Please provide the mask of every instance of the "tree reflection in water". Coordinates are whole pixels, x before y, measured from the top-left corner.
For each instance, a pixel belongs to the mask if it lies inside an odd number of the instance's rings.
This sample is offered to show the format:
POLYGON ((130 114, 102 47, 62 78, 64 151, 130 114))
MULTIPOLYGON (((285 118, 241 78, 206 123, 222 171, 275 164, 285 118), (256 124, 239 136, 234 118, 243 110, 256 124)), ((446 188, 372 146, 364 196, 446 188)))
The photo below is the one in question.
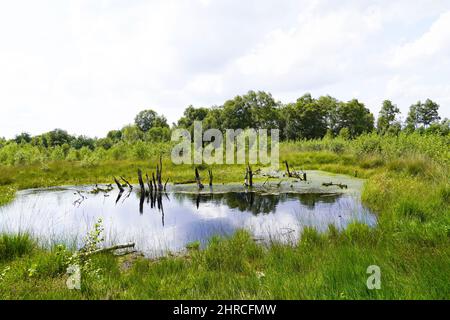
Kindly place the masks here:
POLYGON ((263 194, 256 192, 230 192, 226 193, 202 193, 196 194, 176 193, 171 195, 180 202, 185 199, 192 201, 196 206, 198 210, 202 203, 211 203, 217 205, 225 205, 230 208, 238 210, 242 212, 251 212, 254 214, 266 214, 275 212, 278 204, 291 200, 297 200, 309 209, 313 209, 317 203, 333 203, 343 195, 337 194, 309 193, 302 193, 263 194))

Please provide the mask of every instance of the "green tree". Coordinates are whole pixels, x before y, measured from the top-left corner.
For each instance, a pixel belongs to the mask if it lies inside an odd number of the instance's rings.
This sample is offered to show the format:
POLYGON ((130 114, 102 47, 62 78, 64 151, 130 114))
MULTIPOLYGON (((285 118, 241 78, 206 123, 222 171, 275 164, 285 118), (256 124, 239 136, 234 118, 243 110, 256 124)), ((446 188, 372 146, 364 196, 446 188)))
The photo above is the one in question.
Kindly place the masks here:
POLYGON ((337 114, 337 110, 339 105, 339 101, 335 98, 328 95, 324 96, 322 96, 317 99, 317 103, 320 107, 325 113, 325 118, 327 126, 327 127, 330 131, 330 135, 332 132, 335 136, 339 133, 337 129, 338 125, 337 114))
POLYGON ((406 121, 406 130, 412 131, 422 126, 425 128, 429 127, 430 125, 439 121, 440 119, 438 112, 439 108, 438 104, 429 99, 427 99, 423 104, 420 100, 415 104, 411 105, 406 121))
POLYGON ((70 144, 74 137, 68 134, 67 131, 60 129, 56 129, 54 130, 49 132, 45 134, 44 133, 45 139, 44 145, 45 144, 49 147, 61 146, 64 144, 70 144))
POLYGON ((193 125, 194 121, 203 121, 207 116, 209 112, 209 108, 196 108, 191 105, 187 108, 186 108, 184 112, 182 117, 178 120, 178 126, 184 128, 189 128, 193 125))
POLYGON ((159 116, 155 111, 148 109, 150 110, 144 110, 138 113, 135 118, 135 124, 142 132, 146 132, 152 128, 155 127, 169 127, 169 126, 165 117, 163 116, 159 116))
POLYGON ((425 131, 426 133, 437 134, 444 136, 449 135, 450 133, 450 120, 446 118, 439 122, 435 122, 430 125, 425 131))
POLYGON ((95 148, 95 140, 86 136, 80 135, 72 140, 71 142, 71 146, 76 149, 78 150, 82 148, 83 147, 87 147, 92 150, 96 149, 95 148))
POLYGON ((106 137, 107 138, 101 138, 96 140, 95 143, 95 147, 98 148, 102 148, 106 150, 108 150, 112 147, 114 143, 110 138, 106 137))
POLYGON ((366 132, 371 132, 374 128, 374 117, 370 110, 365 107, 363 103, 359 102, 356 98, 346 103, 340 103, 338 107, 336 115, 337 119, 337 128, 338 132, 343 128, 348 128, 350 138, 353 138, 362 134, 366 132))
POLYGON ((258 128, 271 129, 279 128, 279 103, 276 102, 270 93, 262 91, 254 92, 256 91, 250 91, 245 95, 243 96, 244 100, 249 105, 251 110, 252 124, 251 126, 254 128, 258 128))
POLYGON ((125 126, 122 130, 122 139, 126 142, 131 143, 142 140, 143 136, 143 132, 135 125, 127 125, 129 126, 125 126))
POLYGON ((230 129, 243 129, 247 128, 252 127, 252 112, 251 107, 243 96, 236 96, 234 99, 228 100, 225 103, 223 107, 223 128, 230 129))
POLYGON ((440 106, 435 102, 429 99, 427 99, 424 104, 423 103, 420 109, 419 119, 424 126, 425 127, 427 127, 433 123, 437 122, 441 119, 440 118, 438 111, 440 106))
POLYGON ((119 142, 122 138, 122 131, 120 130, 112 130, 108 132, 107 137, 109 139, 114 143, 115 143, 119 142))
POLYGON ((271 94, 263 91, 249 91, 248 93, 242 96, 237 96, 233 99, 226 101, 223 107, 223 128, 237 129, 256 128, 279 128, 279 104, 273 98, 271 94))
POLYGON ((385 100, 379 113, 379 116, 377 120, 377 130, 379 134, 385 134, 389 132, 398 131, 400 128, 399 123, 396 118, 400 112, 399 108, 395 105, 389 100, 385 100))
POLYGON ((223 117, 224 111, 223 113, 223 108, 215 106, 213 106, 209 111, 207 116, 204 118, 203 122, 203 126, 205 130, 208 129, 216 129, 223 130, 225 129, 223 125, 223 117))
POLYGON ((284 111, 287 116, 286 119, 286 137, 289 139, 299 139, 297 138, 310 139, 321 138, 326 134, 327 128, 326 109, 319 105, 316 100, 312 98, 310 94, 307 94, 296 100, 298 101, 294 104, 290 104, 284 111))
POLYGON ((170 141, 171 137, 171 133, 170 128, 164 127, 154 127, 145 133, 145 140, 153 142, 165 142, 170 141))
POLYGON ((15 136, 14 140, 17 144, 30 143, 32 139, 31 135, 28 133, 24 132, 20 134, 15 136))

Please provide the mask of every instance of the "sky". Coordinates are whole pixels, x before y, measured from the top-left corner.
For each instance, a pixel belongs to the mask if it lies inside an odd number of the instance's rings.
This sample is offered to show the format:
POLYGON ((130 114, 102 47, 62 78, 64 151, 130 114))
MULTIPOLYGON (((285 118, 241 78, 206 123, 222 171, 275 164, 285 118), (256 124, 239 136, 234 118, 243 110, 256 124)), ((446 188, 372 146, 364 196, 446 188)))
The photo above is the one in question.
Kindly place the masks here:
POLYGON ((308 91, 315 97, 328 94, 344 101, 357 97, 377 116, 383 100, 390 99, 400 108, 404 120, 411 104, 429 98, 440 104, 440 117, 450 117, 450 0, 381 0, 377 1, 361 0, 192 0, 188 1, 100 0, 18 0, 0 2, 0 136, 11 138, 21 132, 39 134, 60 127, 71 133, 100 137, 133 121, 136 114, 142 109, 152 109, 166 116, 170 123, 177 121, 187 106, 205 107, 222 104, 228 99, 251 90, 265 90, 284 103, 292 102, 308 91))

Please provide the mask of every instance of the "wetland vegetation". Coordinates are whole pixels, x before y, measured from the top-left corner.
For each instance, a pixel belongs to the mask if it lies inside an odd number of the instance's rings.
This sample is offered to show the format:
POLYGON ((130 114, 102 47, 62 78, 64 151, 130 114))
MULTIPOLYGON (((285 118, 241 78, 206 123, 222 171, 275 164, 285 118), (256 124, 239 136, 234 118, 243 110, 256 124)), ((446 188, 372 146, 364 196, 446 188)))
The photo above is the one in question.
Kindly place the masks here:
MULTIPOLYGON (((353 131, 338 126, 317 131, 313 128, 280 144, 280 162, 287 161, 292 168, 300 169, 309 174, 319 170, 338 175, 316 180, 320 183, 334 183, 321 188, 344 193, 336 184, 344 182, 341 175, 364 180, 359 196, 363 205, 376 215, 376 223, 355 220, 348 222, 343 229, 328 221, 323 228, 305 224, 290 243, 269 240, 269 244, 256 241, 252 231, 234 227, 232 232, 219 235, 210 234, 199 241, 187 241, 181 254, 177 251, 149 258, 136 253, 117 256, 108 251, 81 258, 77 254, 80 242, 60 238, 44 243, 39 236, 20 228, 0 235, 0 299, 407 299, 450 299, 450 285, 448 278, 450 267, 450 155, 449 151, 450 137, 443 122, 417 123, 403 128, 388 119, 376 127, 385 129, 375 133, 370 125, 365 129, 353 131), (68 265, 75 260, 74 255, 82 265, 82 290, 69 290, 66 285, 68 265), (381 290, 368 290, 366 268, 377 264, 381 270, 381 290)), ((28 189, 63 186, 75 198, 73 186, 78 190, 113 183, 112 176, 122 176, 134 184, 138 183, 137 170, 154 171, 159 155, 163 156, 163 176, 169 179, 169 188, 176 188, 175 183, 193 180, 195 165, 174 165, 169 160, 171 142, 149 138, 149 128, 137 121, 135 126, 109 134, 107 147, 101 139, 91 140, 92 146, 74 143, 77 138, 66 139, 64 132, 54 132, 45 137, 18 136, 15 141, 0 141, 0 214, 26 194, 28 189)), ((207 169, 213 169, 215 186, 242 185, 246 165, 199 165, 198 169, 203 180, 207 180, 207 169)), ((83 241, 93 247, 111 244, 104 219, 100 224, 90 223, 91 230, 83 241)), ((172 197, 169 207, 180 201, 189 201, 189 209, 213 204, 191 193, 172 197)), ((246 208, 244 200, 223 195, 215 200, 229 208, 243 207, 242 216, 252 217, 251 208, 246 208)), ((298 111, 300 121, 317 102, 300 100, 289 108, 298 111)), ((273 185, 282 182, 283 187, 289 189, 296 179, 281 176, 270 180, 273 185)), ((185 117, 204 118, 203 111, 192 108, 185 113, 185 117)), ((128 214, 139 218, 137 197, 129 201, 133 208, 128 214)), ((265 183, 267 177, 255 175, 256 188, 265 183)), ((271 212, 270 201, 273 197, 259 198, 271 212)), ((299 208, 309 200, 301 199, 294 204, 299 208)), ((343 107, 339 114, 343 117, 351 107, 343 107)), ((164 132, 170 128, 164 125, 153 130, 164 132)), ((277 203, 289 200, 289 196, 281 195, 277 203)), ((229 101, 222 110, 237 107, 229 101)), ((164 119, 149 115, 153 120, 164 124, 164 119)), ((255 214, 260 215, 265 210, 262 205, 255 214)), ((152 214, 144 207, 144 216, 152 214)), ((192 124, 185 119, 185 127, 192 124)), ((282 165, 278 172, 285 172, 282 165)))

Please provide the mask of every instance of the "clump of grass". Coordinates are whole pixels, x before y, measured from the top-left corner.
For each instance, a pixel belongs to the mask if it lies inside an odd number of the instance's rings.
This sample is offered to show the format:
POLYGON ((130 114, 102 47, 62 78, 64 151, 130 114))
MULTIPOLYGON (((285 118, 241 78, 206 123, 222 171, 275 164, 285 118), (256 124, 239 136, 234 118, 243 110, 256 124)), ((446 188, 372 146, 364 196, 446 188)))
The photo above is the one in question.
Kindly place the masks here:
POLYGON ((426 214, 422 207, 418 202, 411 200, 402 200, 398 205, 396 209, 398 213, 405 217, 418 219, 420 222, 424 222, 426 219, 426 214))
POLYGON ((0 235, 0 262, 4 261, 8 261, 31 253, 36 247, 35 241, 27 234, 22 234, 20 233, 12 235, 4 234, 0 235))
POLYGON ((248 271, 248 262, 262 255, 262 248, 255 243, 249 233, 244 231, 238 231, 234 236, 226 241, 222 241, 219 237, 213 237, 210 242, 206 250, 200 255, 195 256, 196 263, 203 265, 209 270, 219 270, 217 271, 226 270, 236 272, 244 272, 248 271))

